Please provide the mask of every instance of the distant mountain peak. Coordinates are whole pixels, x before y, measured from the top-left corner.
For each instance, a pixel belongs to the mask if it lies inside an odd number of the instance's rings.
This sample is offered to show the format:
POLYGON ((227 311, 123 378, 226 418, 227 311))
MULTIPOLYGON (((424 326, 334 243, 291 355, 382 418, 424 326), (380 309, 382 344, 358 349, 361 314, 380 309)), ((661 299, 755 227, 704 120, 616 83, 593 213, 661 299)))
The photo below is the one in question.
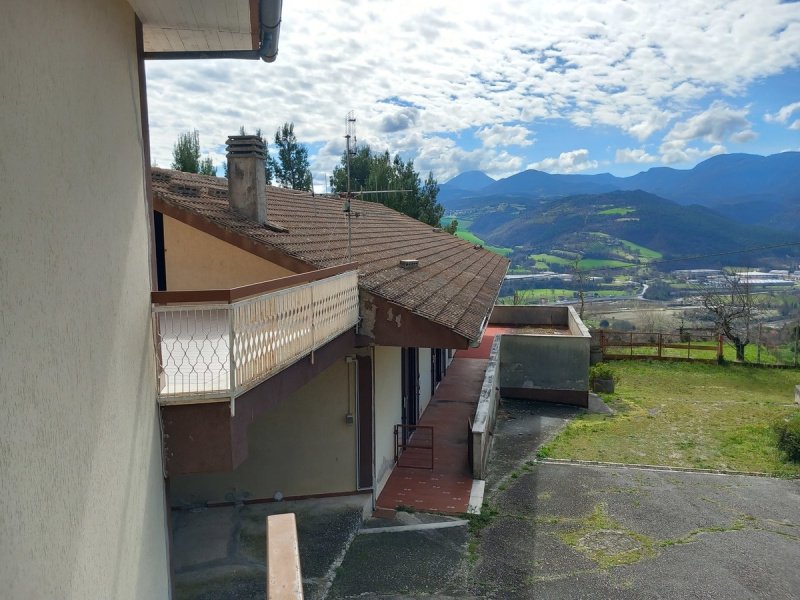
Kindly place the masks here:
POLYGON ((468 191, 477 191, 495 182, 495 180, 481 171, 477 170, 472 170, 460 174, 445 183, 447 186, 468 191))

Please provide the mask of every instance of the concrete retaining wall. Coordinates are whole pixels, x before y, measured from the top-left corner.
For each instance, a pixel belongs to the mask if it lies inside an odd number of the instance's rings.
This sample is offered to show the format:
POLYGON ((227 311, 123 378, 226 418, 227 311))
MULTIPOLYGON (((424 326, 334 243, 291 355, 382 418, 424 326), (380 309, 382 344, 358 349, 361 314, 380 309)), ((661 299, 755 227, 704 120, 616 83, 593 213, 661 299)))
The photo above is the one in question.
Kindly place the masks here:
POLYGON ((520 326, 560 326, 569 328, 569 335, 517 334, 503 334, 499 357, 499 388, 502 396, 576 405, 584 407, 588 406, 590 347, 590 334, 572 307, 562 306, 553 307, 533 306, 518 307, 510 306, 496 306, 492 314, 490 323, 520 326))
POLYGON ((486 479, 488 460, 491 444, 491 435, 495 425, 499 398, 498 380, 500 347, 502 340, 502 336, 497 336, 493 343, 487 368, 476 411, 471 433, 472 437, 471 449, 472 453, 471 464, 474 479, 486 479))

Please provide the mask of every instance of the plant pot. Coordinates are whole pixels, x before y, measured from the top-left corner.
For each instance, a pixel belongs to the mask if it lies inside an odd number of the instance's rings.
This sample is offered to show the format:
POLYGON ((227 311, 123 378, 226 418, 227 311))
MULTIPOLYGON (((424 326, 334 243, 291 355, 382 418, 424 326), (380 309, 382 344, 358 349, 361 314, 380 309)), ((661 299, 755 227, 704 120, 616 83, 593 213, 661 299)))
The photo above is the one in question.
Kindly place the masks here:
POLYGON ((594 379, 592 382, 592 390, 597 393, 613 393, 615 388, 614 379, 594 379))

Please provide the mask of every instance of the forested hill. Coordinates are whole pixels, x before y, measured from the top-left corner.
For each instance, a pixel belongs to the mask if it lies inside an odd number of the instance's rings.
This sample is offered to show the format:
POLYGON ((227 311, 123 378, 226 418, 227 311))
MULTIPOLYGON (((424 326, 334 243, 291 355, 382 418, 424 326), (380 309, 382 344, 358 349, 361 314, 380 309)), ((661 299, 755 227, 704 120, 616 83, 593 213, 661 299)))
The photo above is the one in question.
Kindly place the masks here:
POLYGON ((573 196, 579 194, 600 194, 620 190, 642 190, 681 204, 706 206, 740 223, 762 225, 800 233, 800 152, 785 152, 768 156, 741 154, 725 154, 712 157, 687 170, 663 167, 653 168, 629 177, 617 177, 607 173, 590 175, 576 174, 551 174, 529 169, 496 182, 479 172, 465 173, 442 185, 439 200, 448 212, 482 207, 508 202, 528 205, 540 199, 573 196))
MULTIPOLYGON (((498 246, 527 248, 533 251, 552 248, 573 249, 585 254, 592 254, 592 244, 602 244, 604 237, 624 240, 658 252, 666 257, 704 255, 754 247, 794 242, 797 236, 763 227, 744 225, 702 206, 684 206, 642 191, 615 191, 601 194, 577 195, 554 199, 543 199, 523 205, 507 203, 473 212, 470 230, 489 243, 498 246)), ((769 253, 774 256, 798 255, 799 247, 775 250, 769 253)))

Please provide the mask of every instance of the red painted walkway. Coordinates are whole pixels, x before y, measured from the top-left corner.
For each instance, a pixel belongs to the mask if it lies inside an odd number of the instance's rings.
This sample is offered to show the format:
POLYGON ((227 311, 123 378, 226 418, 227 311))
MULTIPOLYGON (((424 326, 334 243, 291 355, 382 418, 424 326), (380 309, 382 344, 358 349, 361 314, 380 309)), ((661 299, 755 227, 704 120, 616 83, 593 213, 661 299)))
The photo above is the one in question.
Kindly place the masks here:
MULTIPOLYGON (((419 422, 420 426, 434 426, 434 463, 433 470, 403 466, 430 463, 430 450, 407 450, 401 457, 389 478, 377 501, 378 509, 395 509, 399 506, 411 507, 420 511, 451 513, 463 513, 467 511, 473 481, 468 463, 468 420, 473 416, 482 385, 492 343, 496 334, 504 332, 505 328, 488 327, 480 347, 474 349, 457 351, 456 355, 419 422)), ((412 442, 422 445, 428 445, 427 431, 419 429, 412 442)))

